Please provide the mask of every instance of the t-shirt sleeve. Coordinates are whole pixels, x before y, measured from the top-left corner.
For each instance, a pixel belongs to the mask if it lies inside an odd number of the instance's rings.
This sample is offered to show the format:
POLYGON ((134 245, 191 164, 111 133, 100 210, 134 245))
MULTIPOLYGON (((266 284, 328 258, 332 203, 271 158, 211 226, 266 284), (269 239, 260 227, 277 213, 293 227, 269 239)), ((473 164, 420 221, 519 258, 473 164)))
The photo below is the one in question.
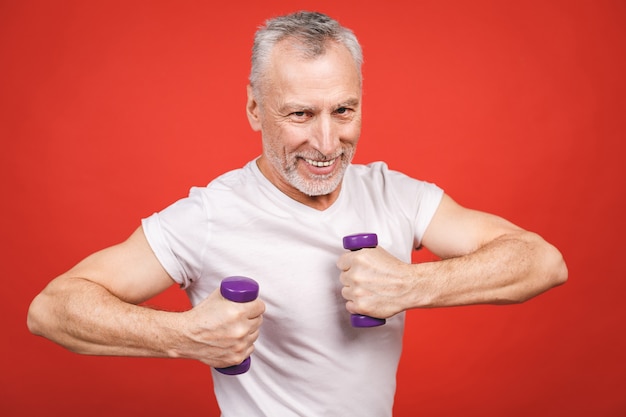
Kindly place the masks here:
POLYGON ((415 246, 419 247, 425 233, 441 202, 444 193, 442 189, 433 183, 425 182, 420 182, 419 185, 418 199, 416 208, 415 221, 415 246))
POLYGON ((395 200, 394 204, 398 204, 406 217, 413 225, 414 243, 415 247, 420 246, 424 235, 444 195, 444 191, 438 186, 432 183, 416 179, 398 171, 388 170, 387 166, 383 164, 382 168, 394 190, 395 200))
POLYGON ((182 288, 186 288, 196 279, 202 275, 202 262, 208 242, 208 220, 201 190, 194 187, 187 198, 181 199, 163 210, 142 220, 143 230, 148 242, 160 263, 168 273, 182 288))

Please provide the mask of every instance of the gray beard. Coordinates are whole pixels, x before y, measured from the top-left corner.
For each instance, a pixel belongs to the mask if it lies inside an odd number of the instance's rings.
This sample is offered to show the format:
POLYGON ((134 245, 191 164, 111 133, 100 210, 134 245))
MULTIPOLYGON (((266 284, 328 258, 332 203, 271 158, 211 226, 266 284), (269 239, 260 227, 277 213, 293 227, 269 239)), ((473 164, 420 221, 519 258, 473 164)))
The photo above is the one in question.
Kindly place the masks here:
MULTIPOLYGON (((285 177, 289 183, 301 192, 309 196, 320 196, 332 193, 340 185, 346 167, 342 167, 341 172, 323 176, 316 176, 306 179, 299 175, 296 170, 291 170, 285 173, 285 177)), ((337 163, 344 165, 343 161, 337 163)))
POLYGON ((307 196, 317 196, 328 195, 337 189, 341 183, 343 176, 353 157, 355 152, 355 148, 350 148, 348 152, 341 155, 336 163, 341 164, 340 170, 329 175, 325 175, 306 177, 299 175, 297 168, 297 159, 294 160, 294 163, 286 167, 284 165, 278 156, 274 155, 270 152, 268 156, 272 164, 281 168, 280 172, 288 183, 307 196))

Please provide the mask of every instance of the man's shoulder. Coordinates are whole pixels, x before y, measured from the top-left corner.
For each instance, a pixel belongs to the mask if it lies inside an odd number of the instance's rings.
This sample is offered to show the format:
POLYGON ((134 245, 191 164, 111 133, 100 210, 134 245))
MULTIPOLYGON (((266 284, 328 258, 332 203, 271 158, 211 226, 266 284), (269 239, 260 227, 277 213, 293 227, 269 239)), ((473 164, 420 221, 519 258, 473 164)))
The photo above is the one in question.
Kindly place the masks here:
POLYGON ((226 190, 239 188, 243 185, 255 180, 255 174, 252 165, 253 161, 246 164, 242 167, 233 169, 225 172, 216 177, 203 187, 194 187, 197 189, 208 191, 213 191, 226 190))
POLYGON ((382 161, 375 161, 373 162, 356 164, 356 163, 351 164, 347 172, 353 175, 362 176, 367 175, 384 174, 390 170, 386 162, 382 161))
POLYGON ((386 162, 382 161, 376 161, 365 164, 354 164, 350 165, 346 176, 349 182, 355 184, 360 182, 372 188, 377 189, 383 188, 392 189, 398 189, 403 192, 412 189, 432 189, 439 193, 439 187, 435 184, 412 176, 404 172, 390 168, 386 162))
POLYGON ((369 181, 377 179, 384 180, 388 178, 390 179, 398 177, 399 178, 409 178, 409 176, 399 171, 391 169, 385 161, 375 161, 364 164, 351 164, 347 172, 349 176, 353 177, 355 180, 360 178, 369 181))

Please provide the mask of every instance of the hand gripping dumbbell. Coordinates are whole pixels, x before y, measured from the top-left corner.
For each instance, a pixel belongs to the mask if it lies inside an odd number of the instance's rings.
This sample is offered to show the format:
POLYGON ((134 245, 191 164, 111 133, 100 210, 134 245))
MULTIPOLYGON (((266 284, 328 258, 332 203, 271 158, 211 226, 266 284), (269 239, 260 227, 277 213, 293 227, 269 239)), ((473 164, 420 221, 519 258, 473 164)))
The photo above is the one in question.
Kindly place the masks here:
MULTIPOLYGON (((345 236, 343 239, 343 247, 348 250, 355 251, 365 248, 373 248, 377 247, 378 243, 377 235, 373 233, 362 233, 360 234, 356 234, 345 236)), ((353 327, 374 327, 386 324, 386 319, 375 318, 365 315, 357 314, 351 314, 351 323, 353 327)))
MULTIPOLYGON (((259 291, 259 286, 257 282, 250 278, 239 276, 234 276, 223 279, 221 283, 220 288, 221 295, 225 298, 233 302, 244 303, 252 301, 258 297, 259 291)), ((219 372, 226 375, 236 375, 244 373, 249 370, 252 358, 248 357, 240 364, 222 368, 214 368, 219 372)))

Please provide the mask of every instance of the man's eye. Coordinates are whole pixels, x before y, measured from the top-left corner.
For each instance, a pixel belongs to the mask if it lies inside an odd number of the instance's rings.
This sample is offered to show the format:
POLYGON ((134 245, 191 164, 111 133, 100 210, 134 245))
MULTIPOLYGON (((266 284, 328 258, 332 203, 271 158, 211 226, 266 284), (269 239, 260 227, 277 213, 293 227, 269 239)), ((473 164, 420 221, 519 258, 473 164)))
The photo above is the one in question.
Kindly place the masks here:
POLYGON ((297 117, 303 117, 307 114, 303 111, 296 111, 298 112, 294 112, 291 114, 297 117))
POLYGON ((342 115, 347 114, 350 110, 350 109, 345 107, 341 107, 334 111, 338 114, 342 115))

